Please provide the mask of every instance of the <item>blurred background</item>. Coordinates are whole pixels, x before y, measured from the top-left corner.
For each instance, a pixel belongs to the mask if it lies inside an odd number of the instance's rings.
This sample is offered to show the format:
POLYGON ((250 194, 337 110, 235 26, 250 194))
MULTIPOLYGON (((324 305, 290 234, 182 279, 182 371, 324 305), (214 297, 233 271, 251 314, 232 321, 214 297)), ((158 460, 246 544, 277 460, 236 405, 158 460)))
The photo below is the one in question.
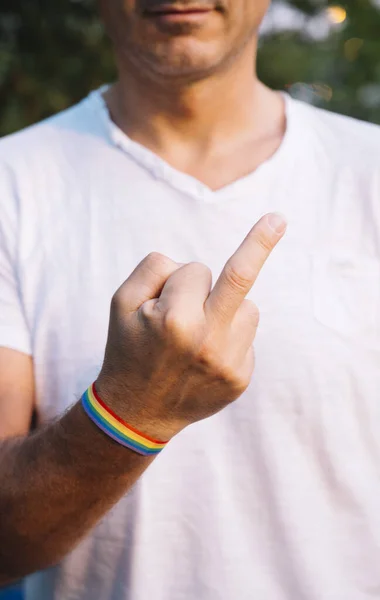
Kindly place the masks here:
MULTIPOLYGON (((259 72, 261 79, 273 88, 287 90, 292 96, 331 110, 380 124, 380 0, 351 0, 347 2, 320 0, 273 0, 272 7, 262 28, 259 51, 259 72)), ((82 99, 89 91, 115 79, 115 74, 112 53, 96 14, 96 0, 0 0, 0 136, 11 133, 60 111, 82 99)), ((22 589, 18 586, 11 590, 0 592, 0 600, 21 600, 22 589)))

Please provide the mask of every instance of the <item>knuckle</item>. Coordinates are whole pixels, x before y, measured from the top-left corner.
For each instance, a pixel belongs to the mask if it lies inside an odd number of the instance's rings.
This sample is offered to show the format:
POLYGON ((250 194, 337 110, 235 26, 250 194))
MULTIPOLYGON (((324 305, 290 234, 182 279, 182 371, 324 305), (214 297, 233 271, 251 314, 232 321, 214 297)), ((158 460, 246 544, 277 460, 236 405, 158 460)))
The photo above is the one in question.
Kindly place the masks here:
POLYGON ((111 311, 115 311, 117 312, 123 307, 124 301, 123 295, 121 289, 118 289, 114 294, 111 299, 111 311))
POLYGON ((239 379, 241 391, 242 394, 249 386, 251 381, 255 366, 255 357, 253 347, 251 347, 247 355, 247 358, 240 372, 239 379))
POLYGON ((230 364, 221 362, 219 365, 218 372, 219 376, 230 386, 234 387, 236 386, 238 382, 238 378, 236 370, 230 364))
POLYGON ((151 271, 156 272, 160 272, 165 270, 173 264, 171 260, 166 256, 160 253, 156 252, 152 252, 148 254, 144 261, 146 265, 151 271))
POLYGON ((148 262, 153 262, 151 263, 159 262, 163 259, 167 258, 166 257, 160 253, 155 251, 151 251, 147 256, 145 260, 148 262))
POLYGON ((199 262, 192 262, 187 264, 184 268, 187 277, 191 278, 195 282, 207 282, 210 288, 212 283, 212 272, 210 268, 203 264, 199 262))
POLYGON ((154 309, 156 302, 155 298, 154 300, 147 301, 143 304, 141 306, 139 309, 139 313, 144 322, 148 322, 154 319, 154 309))
POLYGON ((259 324, 260 320, 260 311, 258 307, 253 302, 249 300, 245 300, 242 306, 248 320, 253 326, 257 328, 259 324))
POLYGON ((236 387, 236 391, 238 396, 242 395, 247 389, 250 383, 251 379, 251 377, 246 375, 241 375, 237 380, 236 387))
POLYGON ((177 310, 170 308, 163 314, 162 319, 162 325, 164 333, 176 342, 177 345, 182 346, 186 346, 190 342, 191 338, 191 329, 188 323, 183 316, 177 310))
POLYGON ((189 267, 202 274, 207 276, 212 277, 212 273, 210 268, 206 265, 200 262, 191 262, 190 264, 189 262, 189 267))
POLYGON ((227 281, 231 287, 236 288, 240 290, 246 290, 252 283, 253 278, 253 274, 251 270, 240 266, 238 269, 232 262, 226 264, 225 271, 225 277, 227 281))
POLYGON ((250 381, 235 368, 228 364, 224 364, 219 366, 219 379, 220 377, 232 392, 232 398, 234 399, 239 396, 245 391, 250 381))
POLYGON ((254 306, 252 310, 252 312, 250 316, 250 321, 251 319, 252 325, 257 329, 260 323, 260 312, 257 306, 254 306))

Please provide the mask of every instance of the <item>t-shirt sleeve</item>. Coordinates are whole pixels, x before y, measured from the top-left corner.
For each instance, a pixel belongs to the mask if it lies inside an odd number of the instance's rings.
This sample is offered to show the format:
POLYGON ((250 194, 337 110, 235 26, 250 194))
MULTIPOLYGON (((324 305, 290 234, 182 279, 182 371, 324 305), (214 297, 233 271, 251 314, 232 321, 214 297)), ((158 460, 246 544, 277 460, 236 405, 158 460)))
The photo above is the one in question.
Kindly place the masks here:
POLYGON ((18 272, 18 217, 17 196, 9 170, 0 163, 0 347, 7 347, 31 355, 31 340, 24 313, 22 301, 22 294, 18 272))

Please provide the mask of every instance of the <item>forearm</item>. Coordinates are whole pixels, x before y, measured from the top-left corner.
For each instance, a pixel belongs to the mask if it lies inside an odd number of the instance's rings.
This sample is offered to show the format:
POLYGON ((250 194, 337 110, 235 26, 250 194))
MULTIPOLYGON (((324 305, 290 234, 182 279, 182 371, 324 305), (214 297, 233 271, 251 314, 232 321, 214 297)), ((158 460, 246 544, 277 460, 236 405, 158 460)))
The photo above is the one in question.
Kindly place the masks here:
POLYGON ((0 444, 0 585, 56 563, 65 556, 96 523, 132 486, 152 461, 118 445, 99 430, 85 414, 79 403, 58 421, 44 428, 27 438, 10 440, 0 444))

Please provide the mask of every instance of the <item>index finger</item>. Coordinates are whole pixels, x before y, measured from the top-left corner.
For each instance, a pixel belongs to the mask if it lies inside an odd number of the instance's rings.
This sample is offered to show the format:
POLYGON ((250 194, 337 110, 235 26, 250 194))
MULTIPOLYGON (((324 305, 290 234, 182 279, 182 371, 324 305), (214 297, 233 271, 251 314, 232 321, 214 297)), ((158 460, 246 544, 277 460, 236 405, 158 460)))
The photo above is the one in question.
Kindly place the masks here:
POLYGON ((207 300, 205 306, 206 313, 210 314, 219 321, 228 322, 232 320, 236 312, 255 282, 264 264, 274 248, 285 233, 287 223, 284 217, 277 213, 270 213, 259 220, 249 233, 241 245, 228 261, 207 300))

